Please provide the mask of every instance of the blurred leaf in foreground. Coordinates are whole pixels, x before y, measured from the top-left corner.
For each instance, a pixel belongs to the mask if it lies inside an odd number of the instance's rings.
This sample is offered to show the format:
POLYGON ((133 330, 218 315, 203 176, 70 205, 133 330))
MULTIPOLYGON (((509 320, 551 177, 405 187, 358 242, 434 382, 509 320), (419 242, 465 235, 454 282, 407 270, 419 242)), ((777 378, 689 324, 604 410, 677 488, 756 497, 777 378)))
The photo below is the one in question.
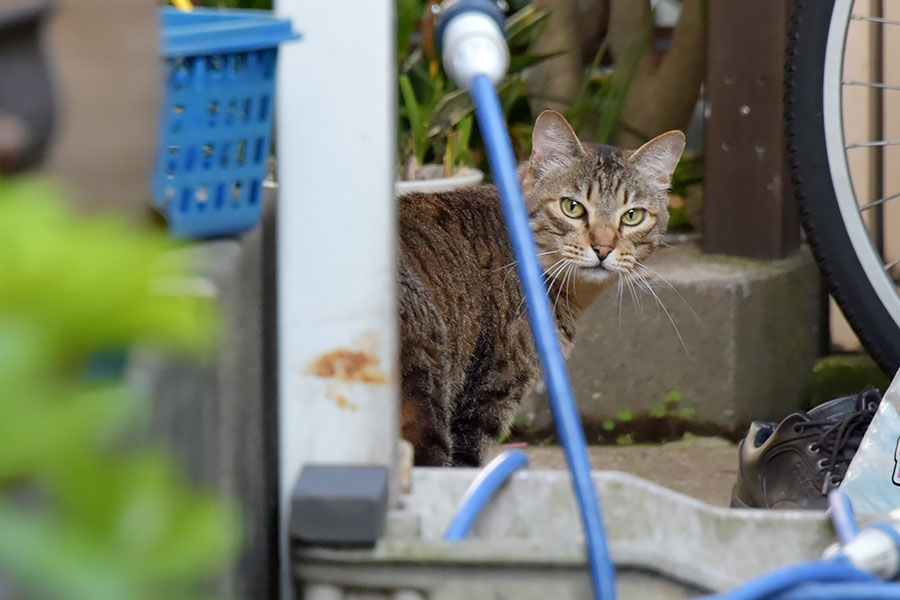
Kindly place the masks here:
POLYGON ((173 243, 162 235, 136 230, 112 219, 79 218, 65 208, 53 187, 35 179, 0 180, 0 415, 0 577, 23 598, 114 600, 186 599, 206 596, 203 585, 233 557, 237 548, 237 522, 233 507, 187 484, 173 460, 144 442, 148 437, 139 426, 147 408, 122 381, 90 381, 82 375, 90 356, 107 349, 127 349, 137 344, 195 356, 210 348, 217 322, 215 310, 208 300, 159 292, 160 284, 186 276, 173 243))

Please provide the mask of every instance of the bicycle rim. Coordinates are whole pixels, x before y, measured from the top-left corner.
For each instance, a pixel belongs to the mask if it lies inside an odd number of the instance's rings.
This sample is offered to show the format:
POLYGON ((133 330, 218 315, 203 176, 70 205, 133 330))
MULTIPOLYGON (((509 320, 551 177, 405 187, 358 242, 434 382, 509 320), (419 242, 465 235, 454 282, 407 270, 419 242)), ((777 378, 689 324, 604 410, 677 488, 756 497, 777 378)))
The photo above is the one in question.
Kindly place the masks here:
MULTIPOLYGON (((884 154, 872 152, 878 137, 860 137, 860 120, 887 114, 882 110, 872 110, 861 116, 860 111, 872 106, 859 101, 859 93, 866 99, 874 86, 871 79, 861 82, 846 82, 844 77, 868 66, 859 59, 861 24, 849 28, 854 8, 854 0, 796 0, 788 39, 785 81, 785 127, 791 172, 804 229, 827 287, 868 352, 890 376, 900 367, 900 297, 878 249, 869 236, 865 220, 871 220, 872 212, 866 213, 875 203, 865 195, 883 191, 885 179, 877 164, 869 161, 873 155, 883 162, 884 154), (848 30, 852 39, 849 71, 844 73, 848 30), (860 178, 855 189, 853 178, 860 174, 861 159, 865 173, 881 173, 879 177, 860 178), (849 104, 856 112, 846 113, 844 88, 849 83, 860 87, 848 88, 849 104), (881 183, 874 187, 870 185, 873 180, 881 183), (847 144, 848 131, 853 143, 847 144)), ((869 64, 884 65, 883 50, 871 51, 869 64)), ((895 99, 900 102, 900 86, 888 86, 895 99)), ((900 35, 899 17, 892 25, 894 34, 900 35)), ((869 19, 862 27, 873 25, 877 19, 869 19)), ((896 243, 896 239, 883 238, 878 241, 896 243)), ((866 135, 875 130, 866 125, 866 135)), ((900 201, 890 209, 900 209, 900 201)))
MULTIPOLYGON (((855 0, 835 0, 826 46, 823 88, 823 121, 827 156, 832 182, 840 212, 855 253, 869 282, 895 324, 900 330, 900 296, 895 283, 880 252, 874 245, 862 216, 860 205, 880 199, 876 199, 860 202, 855 192, 847 154, 849 148, 845 138, 843 112, 843 87, 848 84, 843 77, 845 52, 848 28, 855 0)), ((875 143, 874 139, 860 143, 875 143)))

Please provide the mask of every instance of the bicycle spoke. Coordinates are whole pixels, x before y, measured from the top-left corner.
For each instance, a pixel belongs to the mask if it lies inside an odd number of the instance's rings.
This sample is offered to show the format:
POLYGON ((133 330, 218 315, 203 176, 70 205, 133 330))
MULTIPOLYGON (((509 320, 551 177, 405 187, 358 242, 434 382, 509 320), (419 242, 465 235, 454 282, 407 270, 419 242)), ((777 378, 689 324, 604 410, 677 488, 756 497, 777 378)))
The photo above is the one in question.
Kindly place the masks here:
POLYGON ((900 264, 900 259, 898 259, 884 266, 885 271, 889 271, 895 266, 899 264, 900 264))
POLYGON ((857 15, 851 15, 851 19, 854 20, 879 23, 890 25, 900 25, 900 21, 897 20, 887 19, 880 17, 876 17, 857 15))
POLYGON ((862 212, 872 208, 880 205, 890 200, 900 197, 900 193, 897 193, 890 196, 884 197, 874 201, 859 208, 859 211, 862 212))
POLYGON ((900 140, 896 141, 882 140, 878 140, 869 142, 859 143, 845 145, 845 149, 869 148, 874 147, 882 147, 889 146, 900 145, 900 140))
POLYGON ((893 85, 877 82, 873 82, 857 81, 851 80, 849 81, 842 81, 842 85, 868 87, 889 90, 900 91, 900 85, 893 85))

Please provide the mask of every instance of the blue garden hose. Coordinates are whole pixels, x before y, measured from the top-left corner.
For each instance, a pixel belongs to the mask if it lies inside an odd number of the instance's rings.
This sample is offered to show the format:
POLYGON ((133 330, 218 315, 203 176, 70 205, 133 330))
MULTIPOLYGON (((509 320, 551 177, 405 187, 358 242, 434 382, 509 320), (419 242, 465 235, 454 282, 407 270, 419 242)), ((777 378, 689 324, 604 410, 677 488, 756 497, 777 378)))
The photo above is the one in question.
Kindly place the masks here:
POLYGON ((495 458, 492 462, 485 466, 469 487, 464 495, 459 508, 444 535, 444 539, 448 541, 457 541, 465 538, 480 512, 496 491, 515 471, 528 466, 529 460, 526 454, 519 450, 509 450, 495 458))
POLYGON ((804 583, 815 582, 819 583, 834 582, 844 583, 855 582, 871 584, 881 582, 875 576, 860 570, 843 560, 817 560, 798 564, 776 570, 755 579, 729 592, 712 597, 716 600, 760 600, 774 598, 780 593, 790 590, 804 583))
POLYGON ((841 545, 840 551, 830 559, 804 563, 780 569, 759 577, 728 593, 714 597, 718 600, 822 600, 834 599, 855 600, 900 599, 900 585, 883 581, 896 578, 897 572, 884 571, 884 557, 893 552, 895 557, 900 551, 900 533, 894 524, 880 522, 871 524, 861 534, 855 520, 852 505, 847 495, 839 490, 832 490, 828 497, 831 519, 841 545), (872 532, 881 532, 874 541, 872 532), (864 570, 854 565, 864 565, 864 570))
POLYGON ((505 74, 509 60, 502 14, 490 0, 451 0, 444 3, 436 32, 436 36, 447 71, 461 87, 469 91, 474 101, 476 115, 500 199, 525 298, 531 328, 549 396, 551 408, 570 471, 584 527, 591 578, 596 600, 614 600, 616 596, 614 569, 608 552, 599 503, 591 476, 584 435, 556 332, 556 326, 547 297, 519 181, 516 172, 516 162, 495 86, 505 74))
POLYGON ((855 518, 851 502, 847 494, 838 489, 830 490, 827 498, 830 510, 831 519, 838 539, 841 544, 846 544, 855 537, 859 533, 859 529, 855 522, 855 518))
POLYGON ((790 591, 774 596, 772 600, 900 600, 900 584, 882 582, 872 583, 851 582, 853 583, 830 583, 826 584, 818 583, 804 584, 790 591))
POLYGON ((495 181, 497 185, 515 259, 524 290, 530 323, 546 384, 553 416, 571 473, 585 531, 591 576, 596 599, 613 600, 615 596, 615 573, 608 552, 599 503, 591 476, 584 435, 556 332, 556 328, 544 287, 541 272, 516 170, 516 163, 499 100, 494 85, 486 75, 476 75, 471 82, 470 92, 474 101, 476 114, 495 181))

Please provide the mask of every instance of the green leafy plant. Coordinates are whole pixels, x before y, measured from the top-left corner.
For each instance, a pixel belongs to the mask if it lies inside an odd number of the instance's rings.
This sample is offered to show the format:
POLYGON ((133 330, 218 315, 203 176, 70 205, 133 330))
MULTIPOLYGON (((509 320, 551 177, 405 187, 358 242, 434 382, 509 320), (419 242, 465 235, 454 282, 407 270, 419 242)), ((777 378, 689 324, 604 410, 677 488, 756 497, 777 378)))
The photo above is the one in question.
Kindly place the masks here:
POLYGON ((0 180, 0 361, 0 579, 15 589, 15 597, 108 600, 192 599, 203 596, 203 583, 234 555, 238 537, 234 510, 209 494, 188 486, 169 457, 149 444, 139 425, 147 410, 127 385, 115 379, 89 380, 84 375, 86 366, 98 350, 127 348, 137 343, 195 356, 208 348, 218 321, 209 301, 159 293, 159 285, 184 273, 169 242, 159 234, 138 231, 112 220, 78 218, 63 207, 54 188, 34 180, 0 180))
MULTIPOLYGON (((472 133, 474 106, 468 93, 458 88, 444 72, 433 45, 434 26, 430 0, 397 0, 397 61, 399 88, 398 148, 402 179, 422 179, 421 165, 432 163, 443 164, 443 176, 449 176, 462 166, 484 168, 484 151, 480 138, 472 133)), ((508 73, 498 86, 498 91, 517 154, 521 155, 530 151, 530 137, 534 116, 529 108, 527 88, 523 77, 526 69, 554 57, 557 53, 535 53, 535 44, 550 14, 527 5, 508 17, 506 25, 511 57, 508 73)))
POLYGON ((624 434, 616 437, 616 446, 630 446, 635 444, 632 434, 624 434))

